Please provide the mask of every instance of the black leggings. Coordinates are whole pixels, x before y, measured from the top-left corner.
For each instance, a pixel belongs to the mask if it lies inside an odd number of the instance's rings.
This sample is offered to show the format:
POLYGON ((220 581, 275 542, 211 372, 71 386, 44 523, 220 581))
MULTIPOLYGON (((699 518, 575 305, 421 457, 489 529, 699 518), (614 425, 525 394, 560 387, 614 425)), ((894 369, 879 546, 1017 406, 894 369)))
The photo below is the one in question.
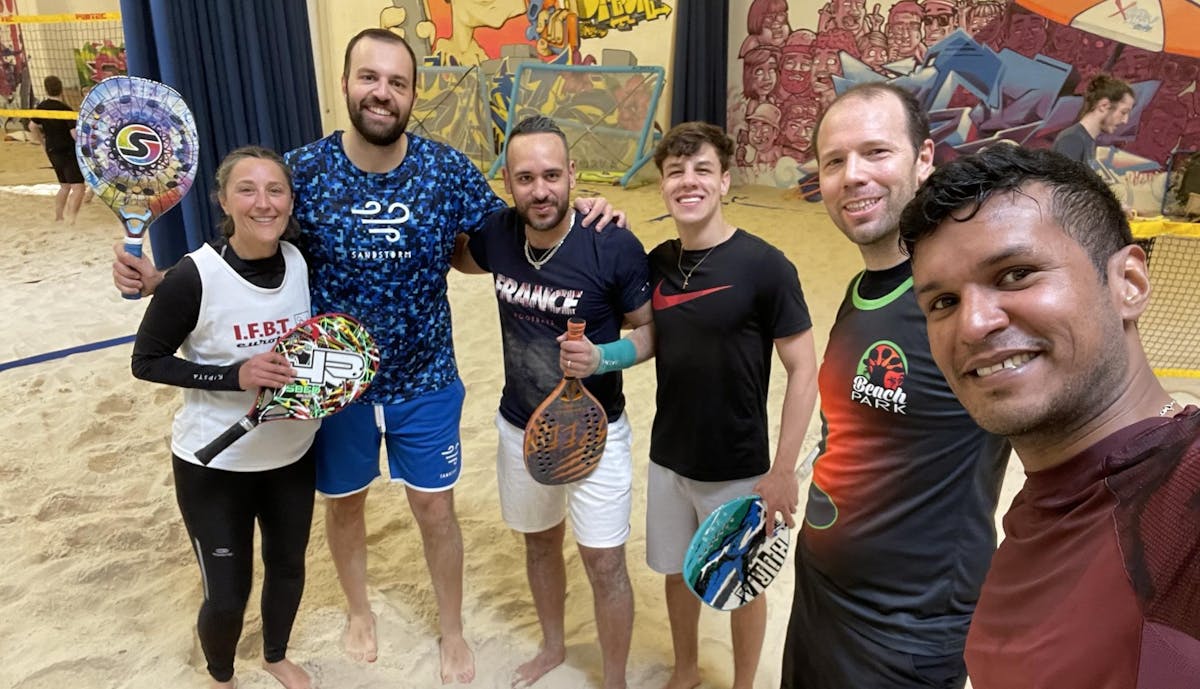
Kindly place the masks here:
POLYGON ((283 661, 304 585, 306 551, 312 519, 315 485, 315 466, 311 450, 295 463, 281 468, 257 472, 234 472, 194 465, 173 455, 173 470, 178 504, 200 567, 205 599, 199 611, 197 627, 210 675, 218 682, 230 681, 234 672, 234 659, 252 583, 254 526, 257 519, 261 532, 264 578, 261 597, 264 655, 266 662, 283 661))

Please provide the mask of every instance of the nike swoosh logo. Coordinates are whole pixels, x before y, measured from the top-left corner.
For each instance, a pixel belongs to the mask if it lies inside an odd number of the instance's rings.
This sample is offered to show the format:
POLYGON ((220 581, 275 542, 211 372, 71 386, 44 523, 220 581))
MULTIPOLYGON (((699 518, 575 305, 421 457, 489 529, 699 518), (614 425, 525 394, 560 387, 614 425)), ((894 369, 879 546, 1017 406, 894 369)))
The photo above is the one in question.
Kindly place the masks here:
POLYGON ((728 289, 733 287, 733 285, 729 285, 710 288, 693 292, 686 292, 675 295, 664 295, 661 290, 663 281, 661 280, 656 286, 652 295, 652 308, 655 310, 663 310, 677 306, 690 301, 710 294, 728 289))

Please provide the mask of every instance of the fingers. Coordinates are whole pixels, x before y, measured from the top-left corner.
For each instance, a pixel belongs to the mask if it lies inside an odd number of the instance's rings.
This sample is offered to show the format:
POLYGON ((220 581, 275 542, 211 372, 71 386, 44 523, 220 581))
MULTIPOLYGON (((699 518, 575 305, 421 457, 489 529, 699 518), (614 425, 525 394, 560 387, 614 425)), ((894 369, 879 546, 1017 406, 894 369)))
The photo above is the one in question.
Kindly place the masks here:
POLYGON ((256 387, 281 388, 295 380, 295 372, 287 358, 277 352, 269 351, 252 357, 243 364, 239 371, 239 383, 243 389, 251 389, 256 387))

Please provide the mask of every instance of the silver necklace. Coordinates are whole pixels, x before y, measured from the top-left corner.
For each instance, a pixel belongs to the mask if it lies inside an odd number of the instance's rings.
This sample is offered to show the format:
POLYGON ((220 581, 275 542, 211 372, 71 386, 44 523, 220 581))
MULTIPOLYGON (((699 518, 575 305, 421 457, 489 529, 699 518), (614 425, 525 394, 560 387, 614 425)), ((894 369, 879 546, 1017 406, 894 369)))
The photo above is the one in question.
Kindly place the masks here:
POLYGON ((1173 399, 1171 399, 1168 404, 1164 405, 1160 411, 1159 416, 1164 417, 1168 415, 1172 411, 1176 405, 1176 401, 1173 399))
POLYGON ((524 254, 526 259, 531 266, 540 271, 542 267, 553 257, 562 245, 572 229, 574 222, 574 211, 572 211, 567 230, 554 246, 547 251, 540 259, 535 259, 533 255, 533 251, 527 236, 528 230, 526 230, 526 236, 524 246, 524 254))
POLYGON ((716 244, 708 250, 685 274, 681 266, 683 251, 682 243, 680 247, 680 252, 677 259, 677 268, 680 274, 683 278, 682 289, 687 289, 690 278, 698 268, 717 246, 716 244))

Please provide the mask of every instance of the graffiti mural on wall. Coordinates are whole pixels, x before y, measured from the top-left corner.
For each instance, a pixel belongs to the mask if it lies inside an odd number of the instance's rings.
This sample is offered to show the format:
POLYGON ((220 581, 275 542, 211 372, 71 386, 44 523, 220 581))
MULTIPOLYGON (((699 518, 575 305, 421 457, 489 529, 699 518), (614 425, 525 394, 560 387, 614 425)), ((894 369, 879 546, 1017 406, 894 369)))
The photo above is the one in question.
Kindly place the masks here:
MULTIPOLYGON (((499 153, 510 106, 509 100, 517 63, 532 60, 567 66, 597 65, 598 41, 613 31, 630 31, 671 16, 672 6, 659 0, 395 0, 381 9, 379 25, 407 38, 419 62, 430 72, 422 78, 436 88, 437 97, 431 100, 424 92, 419 105, 429 104, 430 113, 414 111, 413 117, 426 135, 464 148, 482 168, 499 153), (462 122, 483 117, 493 125, 485 143, 478 140, 478 126, 469 140, 464 138, 462 122)), ((544 112, 557 111, 550 105, 567 101, 585 104, 590 125, 629 131, 635 142, 649 113, 649 103, 655 84, 643 76, 593 77, 577 74, 557 78, 544 112)), ((606 63, 637 65, 636 55, 627 51, 606 51, 606 63)))
POLYGON ((102 41, 88 41, 79 48, 74 50, 76 69, 80 87, 86 89, 94 86, 104 79, 116 75, 122 75, 127 73, 126 60, 126 53, 124 45, 116 45, 110 40, 106 39, 102 41))
POLYGON ((444 66, 469 66, 506 56, 531 57, 563 64, 590 64, 596 62, 595 55, 585 53, 583 40, 604 38, 611 31, 629 31, 642 24, 670 17, 673 8, 661 0, 444 0, 396 0, 381 10, 380 24, 406 37, 423 63, 444 66))
POLYGON ((828 0, 816 13, 815 21, 801 22, 792 20, 821 3, 780 0, 753 0, 747 4, 746 35, 738 37, 741 78, 729 94, 728 125, 737 142, 737 165, 742 181, 788 186, 810 182, 816 169, 811 150, 812 129, 822 109, 839 92, 858 82, 888 80, 912 90, 929 112, 939 162, 1002 139, 1043 148, 1077 118, 1087 80, 1103 70, 1129 82, 1138 100, 1127 124, 1099 140, 1102 167, 1132 195, 1135 188, 1157 185, 1172 151, 1200 148, 1200 40, 1200 6, 1190 0, 921 0, 898 0, 868 5, 865 0, 828 0))
MULTIPOLYGON (((0 25, 0 108, 30 108, 33 104, 32 86, 30 80, 28 60, 24 46, 20 24, 12 24, 0 25)), ((0 0, 0 14, 14 14, 17 8, 15 0, 0 0)))

